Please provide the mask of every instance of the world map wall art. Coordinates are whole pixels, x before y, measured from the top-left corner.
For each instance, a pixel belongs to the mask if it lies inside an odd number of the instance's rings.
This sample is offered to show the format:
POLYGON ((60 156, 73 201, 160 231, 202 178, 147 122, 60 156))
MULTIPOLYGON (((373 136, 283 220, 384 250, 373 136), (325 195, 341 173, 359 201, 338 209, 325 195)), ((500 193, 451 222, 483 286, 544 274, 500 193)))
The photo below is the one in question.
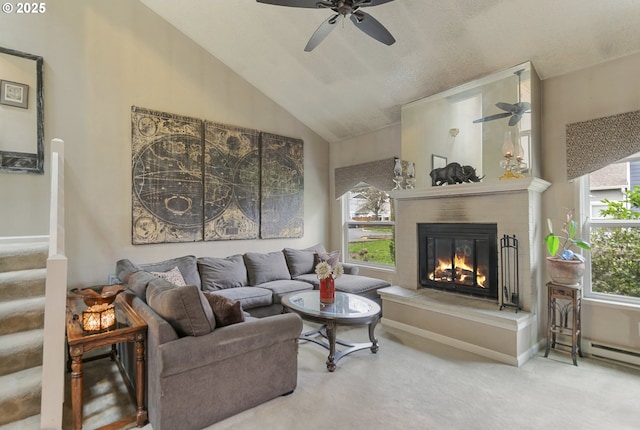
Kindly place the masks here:
POLYGON ((296 139, 174 114, 160 112, 133 106, 131 115, 132 137, 132 244, 146 244, 245 239, 294 238, 303 237, 304 217, 304 173, 303 140, 296 139))

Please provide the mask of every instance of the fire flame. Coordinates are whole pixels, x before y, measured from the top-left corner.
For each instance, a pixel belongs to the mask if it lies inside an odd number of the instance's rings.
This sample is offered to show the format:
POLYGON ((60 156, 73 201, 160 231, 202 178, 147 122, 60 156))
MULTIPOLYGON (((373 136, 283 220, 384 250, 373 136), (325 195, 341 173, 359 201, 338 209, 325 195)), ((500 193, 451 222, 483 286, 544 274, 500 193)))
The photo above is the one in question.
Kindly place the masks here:
MULTIPOLYGON (((455 274, 454 280, 452 277, 452 269, 450 259, 445 260, 438 258, 438 265, 430 275, 430 280, 453 282, 469 285, 473 285, 473 264, 468 262, 465 255, 456 254, 454 258, 455 274)), ((483 288, 486 288, 486 275, 481 272, 479 267, 476 276, 476 286, 483 288)))

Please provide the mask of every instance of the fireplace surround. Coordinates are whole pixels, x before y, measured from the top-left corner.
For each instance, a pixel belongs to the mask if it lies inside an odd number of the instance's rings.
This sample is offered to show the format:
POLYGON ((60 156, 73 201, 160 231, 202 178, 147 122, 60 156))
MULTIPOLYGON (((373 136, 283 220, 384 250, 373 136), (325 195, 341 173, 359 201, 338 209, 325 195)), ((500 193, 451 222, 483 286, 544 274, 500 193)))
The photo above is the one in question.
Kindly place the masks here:
POLYGON ((544 319, 538 315, 544 311, 543 300, 542 269, 544 261, 542 247, 541 194, 550 186, 550 182, 530 177, 522 179, 465 184, 409 190, 397 190, 390 193, 396 208, 396 285, 379 291, 383 306, 383 324, 415 333, 421 336, 476 353, 499 361, 518 366, 525 362, 538 351, 544 330, 544 319), (497 237, 516 235, 519 241, 520 311, 516 313, 513 309, 499 310, 503 294, 498 295, 498 301, 474 297, 455 291, 426 288, 420 283, 418 225, 426 223, 455 224, 496 224, 497 237))

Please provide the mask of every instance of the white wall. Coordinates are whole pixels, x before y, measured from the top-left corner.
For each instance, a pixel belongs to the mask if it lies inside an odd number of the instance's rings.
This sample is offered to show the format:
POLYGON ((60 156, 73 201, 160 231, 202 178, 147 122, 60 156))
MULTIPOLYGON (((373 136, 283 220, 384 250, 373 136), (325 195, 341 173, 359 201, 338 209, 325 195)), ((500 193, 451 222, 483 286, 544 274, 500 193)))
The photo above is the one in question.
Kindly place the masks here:
MULTIPOLYGON (((47 3, 46 14, 25 16, 0 14, 0 43, 6 47, 43 56, 45 65, 45 150, 49 152, 49 141, 56 136, 65 140, 66 173, 65 188, 67 227, 66 234, 70 287, 104 283, 114 268, 116 259, 127 257, 139 262, 147 262, 189 254, 200 256, 225 256, 250 250, 263 252, 281 249, 285 246, 304 247, 328 240, 329 181, 328 176, 328 143, 193 42, 139 2, 128 0, 93 1, 67 0, 47 3), (305 144, 305 233, 302 239, 235 241, 131 246, 131 136, 130 113, 132 105, 246 127, 303 139, 305 144)), ((0 174, 0 236, 46 234, 48 226, 49 167, 47 163, 45 176, 18 174, 0 174)))
MULTIPOLYGON (((549 217, 556 218, 564 216, 564 208, 579 208, 579 188, 577 183, 567 182, 566 167, 565 128, 567 124, 640 109, 640 89, 637 78, 640 74, 640 52, 633 55, 554 78, 542 81, 542 113, 541 178, 551 182, 552 186, 542 195, 543 220, 549 217)), ((625 347, 640 348, 639 322, 640 318, 640 308, 607 305, 586 299, 583 303, 583 337, 625 347)), ((331 144, 331 180, 333 180, 333 168, 401 155, 400 123, 388 128, 337 143, 331 144)), ((341 217, 339 201, 332 200, 331 246, 339 250, 342 241, 340 221, 341 217)), ((392 272, 361 268, 362 273, 388 280, 397 284, 399 276, 392 272)), ((537 227, 546 232, 546 223, 537 227)), ((540 318, 547 318, 544 309, 540 318)), ((543 279, 549 279, 544 272, 543 279)))
MULTIPOLYGON (((542 137, 542 164, 543 178, 554 184, 543 195, 543 219, 550 218, 560 220, 567 209, 579 207, 579 181, 568 182, 566 172, 565 128, 567 124, 636 110, 640 110, 640 86, 637 79, 640 74, 640 52, 632 55, 586 69, 543 81, 542 120, 543 128, 542 137)), ((640 348, 640 307, 614 306, 586 299, 583 303, 583 337, 618 346, 640 348)))

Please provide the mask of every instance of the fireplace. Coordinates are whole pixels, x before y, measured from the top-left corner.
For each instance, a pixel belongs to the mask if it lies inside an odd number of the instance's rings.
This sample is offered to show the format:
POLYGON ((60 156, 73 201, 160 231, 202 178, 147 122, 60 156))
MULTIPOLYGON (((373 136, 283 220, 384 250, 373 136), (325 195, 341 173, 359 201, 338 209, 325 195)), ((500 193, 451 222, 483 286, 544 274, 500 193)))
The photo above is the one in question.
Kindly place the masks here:
POLYGON ((419 269, 419 282, 422 287, 449 291, 496 300, 498 299, 498 290, 497 267, 498 263, 497 244, 497 224, 461 223, 418 223, 419 269))

